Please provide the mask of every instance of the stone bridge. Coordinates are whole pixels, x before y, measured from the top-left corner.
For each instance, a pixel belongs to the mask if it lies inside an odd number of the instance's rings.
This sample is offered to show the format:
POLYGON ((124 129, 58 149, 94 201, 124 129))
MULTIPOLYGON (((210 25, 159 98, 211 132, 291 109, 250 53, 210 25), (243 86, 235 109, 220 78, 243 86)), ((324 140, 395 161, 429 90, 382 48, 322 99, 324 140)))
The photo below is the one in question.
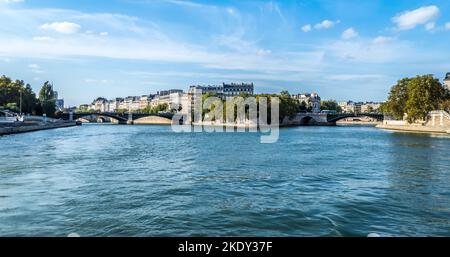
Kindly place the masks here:
POLYGON ((337 121, 347 118, 356 117, 368 117, 376 119, 378 121, 383 121, 385 115, 377 113, 299 113, 293 117, 289 118, 285 118, 282 123, 284 125, 335 125, 337 121))
POLYGON ((145 120, 152 117, 156 118, 156 123, 170 123, 172 118, 174 114, 169 112, 163 113, 147 113, 135 112, 137 113, 129 112, 124 113, 110 112, 78 112, 74 113, 70 112, 70 113, 62 113, 62 119, 67 120, 76 120, 81 118, 88 117, 94 115, 101 117, 107 117, 116 120, 120 124, 130 124, 139 123, 140 120, 145 120))

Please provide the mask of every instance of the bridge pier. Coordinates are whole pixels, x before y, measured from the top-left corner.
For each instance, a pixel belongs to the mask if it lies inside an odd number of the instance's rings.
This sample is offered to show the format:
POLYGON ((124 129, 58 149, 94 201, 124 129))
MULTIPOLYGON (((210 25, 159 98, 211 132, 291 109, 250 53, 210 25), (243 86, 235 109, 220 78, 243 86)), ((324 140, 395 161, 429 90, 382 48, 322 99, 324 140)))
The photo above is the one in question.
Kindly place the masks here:
POLYGON ((128 119, 126 123, 128 125, 133 125, 134 124, 133 120, 133 116, 132 112, 128 112, 128 119))

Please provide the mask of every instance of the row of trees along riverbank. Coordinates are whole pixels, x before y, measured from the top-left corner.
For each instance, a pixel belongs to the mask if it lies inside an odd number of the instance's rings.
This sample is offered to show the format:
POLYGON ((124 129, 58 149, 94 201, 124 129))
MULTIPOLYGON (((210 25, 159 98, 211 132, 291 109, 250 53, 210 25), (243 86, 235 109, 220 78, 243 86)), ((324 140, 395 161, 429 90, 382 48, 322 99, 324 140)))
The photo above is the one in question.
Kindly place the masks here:
POLYGON ((391 88, 388 100, 381 107, 382 112, 389 115, 398 120, 403 119, 405 114, 407 115, 407 121, 410 123, 420 120, 425 120, 429 112, 435 110, 441 110, 450 111, 450 93, 449 89, 443 86, 438 79, 434 78, 433 75, 425 75, 412 78, 404 78, 400 80, 391 88))
MULTIPOLYGON (((237 117, 237 106, 241 104, 246 97, 255 97, 258 106, 262 97, 267 98, 267 110, 268 120, 272 119, 271 118, 271 102, 273 97, 277 97, 279 100, 279 117, 280 121, 287 117, 292 117, 301 112, 311 111, 311 106, 310 108, 309 103, 301 102, 299 100, 292 98, 288 91, 283 91, 278 94, 260 94, 252 95, 241 93, 239 96, 231 97, 231 101, 229 102, 224 99, 219 98, 217 94, 213 93, 204 93, 202 96, 202 105, 211 97, 215 97, 216 101, 210 102, 209 107, 203 110, 203 118, 205 118, 205 115, 215 113, 217 107, 221 106, 223 108, 221 112, 223 116, 222 119, 226 121, 226 116, 227 112, 234 113, 234 121, 237 117)), ((249 106, 245 104, 245 112, 246 118, 249 118, 249 106)), ((215 117, 211 120, 215 120, 219 117, 215 117)))
POLYGON ((31 114, 40 116, 45 114, 49 117, 54 117, 58 114, 55 114, 56 109, 55 104, 56 101, 53 86, 48 81, 44 83, 39 92, 38 96, 34 93, 30 84, 26 83, 22 80, 14 80, 4 75, 0 77, 0 109, 7 109, 19 113, 31 114))

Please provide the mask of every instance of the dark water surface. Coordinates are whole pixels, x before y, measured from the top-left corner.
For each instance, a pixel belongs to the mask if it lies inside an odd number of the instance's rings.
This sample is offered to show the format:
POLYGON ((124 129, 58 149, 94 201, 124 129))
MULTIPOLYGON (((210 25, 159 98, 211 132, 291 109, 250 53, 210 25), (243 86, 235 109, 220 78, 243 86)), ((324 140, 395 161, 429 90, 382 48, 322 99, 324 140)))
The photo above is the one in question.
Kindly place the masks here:
POLYGON ((73 232, 86 236, 294 236, 365 236, 370 233, 392 236, 433 235, 450 235, 450 138, 445 136, 394 133, 370 127, 301 127, 281 129, 278 144, 261 144, 259 133, 174 133, 166 126, 83 125, 84 126, 0 137, 0 236, 7 236, 64 236, 73 232))

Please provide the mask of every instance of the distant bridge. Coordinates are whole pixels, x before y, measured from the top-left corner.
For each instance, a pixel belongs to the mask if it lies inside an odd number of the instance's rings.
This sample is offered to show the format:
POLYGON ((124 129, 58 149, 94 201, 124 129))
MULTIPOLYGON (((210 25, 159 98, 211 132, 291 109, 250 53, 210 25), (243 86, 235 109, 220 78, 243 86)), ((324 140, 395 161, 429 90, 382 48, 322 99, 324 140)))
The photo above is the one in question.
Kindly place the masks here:
POLYGON ((121 124, 131 124, 135 121, 142 118, 151 117, 157 117, 164 118, 170 121, 175 114, 167 112, 161 113, 147 113, 135 112, 137 113, 129 112, 122 113, 114 112, 79 112, 69 113, 67 112, 62 114, 62 119, 67 120, 75 120, 86 117, 94 115, 101 117, 101 116, 111 118, 117 120, 121 124))
POLYGON ((327 121, 330 122, 334 122, 338 121, 342 119, 356 117, 367 117, 375 119, 378 121, 383 121, 384 119, 384 115, 380 113, 334 113, 330 114, 331 113, 327 114, 327 121))
MULTIPOLYGON (((356 117, 369 117, 377 120, 378 121, 383 121, 385 115, 378 113, 297 113, 294 117, 288 118, 287 117, 282 121, 286 125, 335 125, 337 121, 347 118, 356 117)), ((174 115, 175 114, 167 112, 161 113, 144 113, 138 112, 134 113, 100 112, 77 112, 75 113, 63 113, 62 118, 66 120, 75 120, 95 115, 101 117, 108 117, 117 120, 119 124, 132 124, 137 120, 149 117, 158 117, 170 123, 174 115)))
POLYGON ((298 113, 293 117, 284 119, 283 122, 286 125, 335 125, 337 121, 347 118, 356 117, 369 117, 377 120, 378 121, 383 121, 385 115, 378 113, 298 113))

